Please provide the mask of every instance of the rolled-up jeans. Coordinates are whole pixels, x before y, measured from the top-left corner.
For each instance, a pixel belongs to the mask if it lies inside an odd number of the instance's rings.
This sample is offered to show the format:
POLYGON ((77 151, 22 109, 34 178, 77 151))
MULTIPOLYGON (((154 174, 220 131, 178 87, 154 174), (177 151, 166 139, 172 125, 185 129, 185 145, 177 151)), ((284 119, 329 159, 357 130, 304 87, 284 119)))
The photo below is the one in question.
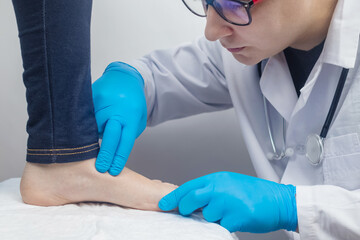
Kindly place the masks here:
POLYGON ((92 0, 13 0, 19 33, 24 72, 23 79, 26 89, 27 108, 29 117, 27 124, 28 139, 27 160, 29 162, 46 164, 51 163, 64 163, 84 160, 96 157, 99 151, 98 134, 92 99, 90 64, 90 28, 92 4, 92 0))

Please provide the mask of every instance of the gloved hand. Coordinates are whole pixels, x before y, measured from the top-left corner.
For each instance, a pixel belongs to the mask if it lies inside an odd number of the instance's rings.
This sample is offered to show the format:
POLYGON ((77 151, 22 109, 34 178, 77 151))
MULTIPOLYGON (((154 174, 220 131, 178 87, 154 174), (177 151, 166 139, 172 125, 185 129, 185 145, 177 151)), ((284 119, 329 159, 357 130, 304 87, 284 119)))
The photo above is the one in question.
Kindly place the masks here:
POLYGON ((232 232, 238 231, 256 233, 263 233, 283 229, 295 231, 297 227, 297 214, 295 194, 297 189, 291 185, 285 185, 253 177, 231 172, 220 172, 207 175, 187 182, 161 199, 159 203, 159 208, 165 211, 168 211, 178 207, 181 215, 188 215, 197 209, 202 208, 203 215, 206 220, 210 222, 215 222, 220 221, 221 226, 232 232))
POLYGON ((129 65, 119 62, 112 62, 106 69, 102 76, 92 85, 95 114, 99 133, 102 138, 102 144, 95 165, 97 170, 102 173, 108 171, 111 175, 116 176, 121 172, 125 165, 132 149, 136 138, 143 132, 146 126, 147 118, 147 112, 146 101, 144 93, 144 80, 138 71, 129 65))

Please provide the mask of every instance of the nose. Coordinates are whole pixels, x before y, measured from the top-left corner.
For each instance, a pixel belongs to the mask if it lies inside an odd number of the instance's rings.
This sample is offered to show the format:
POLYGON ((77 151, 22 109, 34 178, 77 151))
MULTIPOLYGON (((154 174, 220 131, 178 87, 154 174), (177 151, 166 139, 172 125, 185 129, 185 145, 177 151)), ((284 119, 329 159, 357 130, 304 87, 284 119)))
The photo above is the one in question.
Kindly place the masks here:
POLYGON ((233 29, 231 24, 225 21, 215 10, 212 6, 209 6, 208 10, 207 11, 207 20, 205 30, 205 37, 210 41, 215 41, 222 38, 230 35, 233 33, 233 29))

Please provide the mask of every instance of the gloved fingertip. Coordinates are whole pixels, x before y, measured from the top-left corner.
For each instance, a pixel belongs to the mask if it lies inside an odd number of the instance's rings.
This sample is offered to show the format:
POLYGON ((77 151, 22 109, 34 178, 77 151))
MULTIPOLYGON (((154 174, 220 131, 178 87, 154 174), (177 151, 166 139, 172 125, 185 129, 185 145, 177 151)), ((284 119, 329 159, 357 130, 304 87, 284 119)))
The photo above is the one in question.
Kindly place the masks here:
POLYGON ((101 173, 105 173, 106 171, 106 169, 104 169, 96 167, 96 170, 101 173))
POLYGON ((105 173, 108 169, 108 168, 101 160, 97 160, 95 164, 95 167, 97 171, 101 173, 105 173))
POLYGON ((125 164, 113 164, 110 168, 109 170, 109 174, 113 176, 115 176, 119 175, 125 166, 125 164))
POLYGON ((107 170, 105 168, 97 167, 96 166, 96 170, 101 173, 105 173, 107 170))
POLYGON ((171 209, 170 210, 167 202, 166 199, 162 198, 159 202, 158 204, 159 208, 163 211, 170 211, 171 209))
POLYGON ((121 168, 112 168, 108 171, 110 175, 115 176, 119 175, 121 173, 122 169, 123 168, 119 169, 121 168))
POLYGON ((119 158, 119 156, 115 156, 113 163, 110 168, 109 170, 109 174, 114 175, 112 176, 116 176, 119 175, 124 168, 126 164, 126 162, 123 158, 119 158))
POLYGON ((166 211, 170 211, 176 208, 177 206, 176 202, 175 202, 171 199, 173 199, 173 193, 171 193, 167 195, 160 200, 158 205, 161 210, 166 211))

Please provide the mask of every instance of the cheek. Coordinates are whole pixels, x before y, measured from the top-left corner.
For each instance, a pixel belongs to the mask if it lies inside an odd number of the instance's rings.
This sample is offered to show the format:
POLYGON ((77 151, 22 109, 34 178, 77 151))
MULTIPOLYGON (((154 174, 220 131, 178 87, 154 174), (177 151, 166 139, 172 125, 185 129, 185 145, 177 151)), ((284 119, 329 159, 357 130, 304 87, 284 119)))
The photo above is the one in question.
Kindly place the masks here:
POLYGON ((264 19, 261 25, 257 26, 257 30, 256 35, 257 35, 257 39, 255 40, 257 45, 260 49, 268 50, 276 48, 276 46, 282 44, 282 43, 284 39, 284 26, 281 25, 281 23, 272 19, 264 19))
POLYGON ((290 39, 286 32, 283 28, 276 24, 269 24, 265 27, 259 27, 254 36, 251 40, 251 46, 247 54, 248 57, 253 56, 253 58, 257 58, 259 61, 273 56, 284 50, 289 45, 290 39))
POLYGON ((253 65, 265 59, 273 56, 277 54, 282 51, 290 45, 296 35, 293 28, 293 24, 288 23, 283 17, 274 18, 273 15, 266 15, 265 13, 262 15, 256 14, 251 25, 245 28, 241 27, 237 28, 236 31, 237 38, 245 42, 248 47, 245 51, 238 55, 234 54, 235 59, 244 64, 249 65, 253 65))
POLYGON ((277 12, 272 9, 268 9, 263 11, 263 9, 260 9, 254 13, 253 20, 252 24, 249 27, 248 32, 247 39, 253 48, 254 48, 254 52, 260 51, 256 55, 260 56, 264 59, 275 55, 282 51, 289 46, 295 36, 293 26, 288 20, 290 19, 280 12, 277 12))
POLYGON ((298 20, 298 18, 295 13, 294 16, 290 16, 288 12, 287 14, 283 13, 279 13, 279 16, 276 18, 270 18, 270 17, 262 19, 261 20, 263 26, 259 26, 260 31, 258 31, 258 35, 260 40, 257 44, 257 46, 266 52, 266 57, 270 57, 277 54, 293 44, 298 39, 301 32, 303 28, 302 22, 298 20))

